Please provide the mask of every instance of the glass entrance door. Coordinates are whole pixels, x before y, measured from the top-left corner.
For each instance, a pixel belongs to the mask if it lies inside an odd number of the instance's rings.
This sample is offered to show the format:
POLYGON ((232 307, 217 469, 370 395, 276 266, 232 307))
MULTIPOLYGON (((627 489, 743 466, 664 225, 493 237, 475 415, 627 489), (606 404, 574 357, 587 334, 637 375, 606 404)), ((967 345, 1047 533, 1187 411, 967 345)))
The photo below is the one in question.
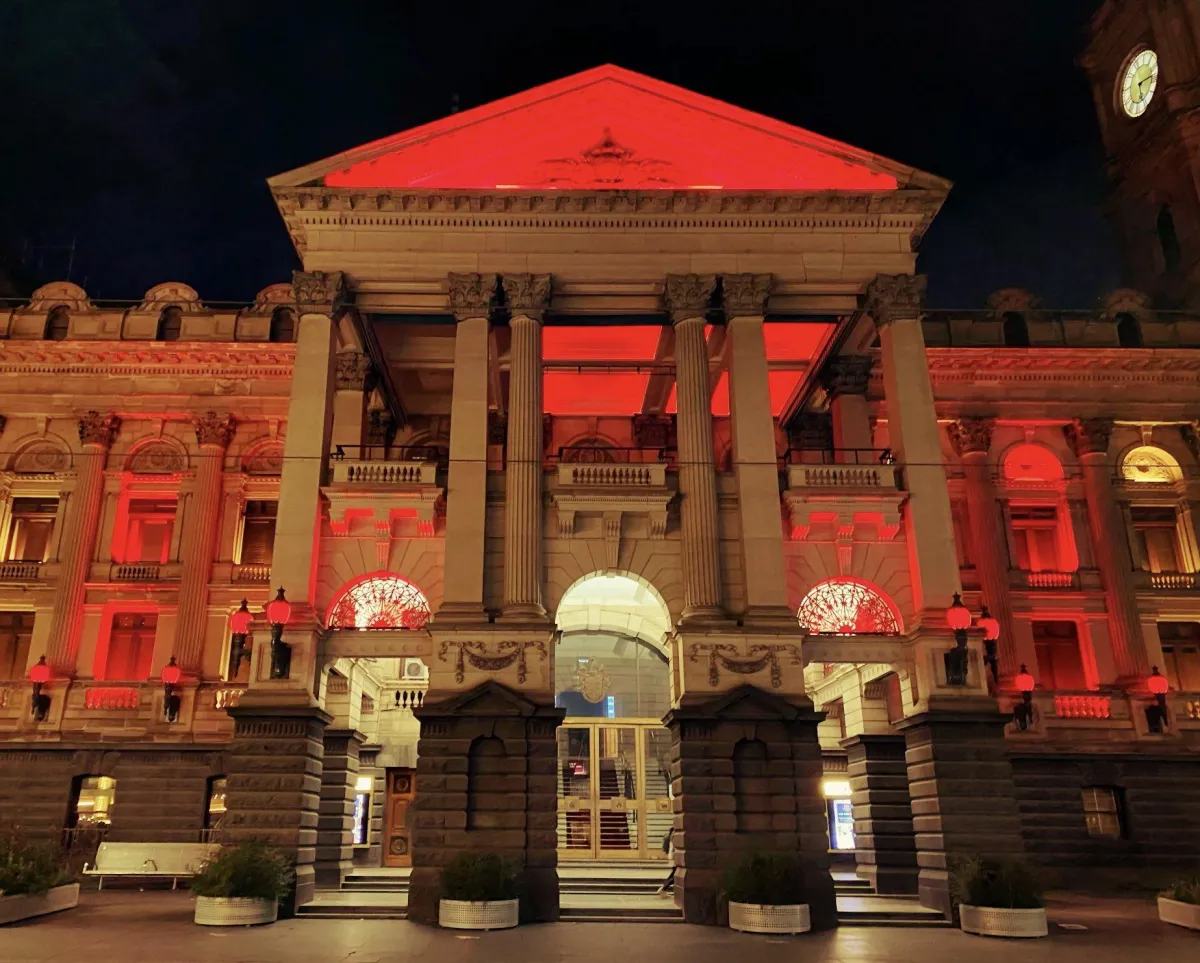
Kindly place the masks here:
POLYGON ((568 720, 558 729, 558 760, 559 776, 558 831, 560 856, 569 859, 665 858, 660 844, 670 822, 670 800, 666 790, 664 753, 670 735, 658 724, 568 720))

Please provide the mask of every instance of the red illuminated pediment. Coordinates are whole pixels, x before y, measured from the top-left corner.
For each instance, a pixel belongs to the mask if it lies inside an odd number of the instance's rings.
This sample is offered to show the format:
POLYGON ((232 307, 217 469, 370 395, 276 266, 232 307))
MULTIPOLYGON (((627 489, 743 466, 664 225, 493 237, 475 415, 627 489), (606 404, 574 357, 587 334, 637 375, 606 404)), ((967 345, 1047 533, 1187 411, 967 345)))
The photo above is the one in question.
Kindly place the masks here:
POLYGON ((888 191, 937 179, 799 128, 608 64, 406 131, 271 180, 273 186, 325 185, 329 187, 395 189, 679 190, 888 191))

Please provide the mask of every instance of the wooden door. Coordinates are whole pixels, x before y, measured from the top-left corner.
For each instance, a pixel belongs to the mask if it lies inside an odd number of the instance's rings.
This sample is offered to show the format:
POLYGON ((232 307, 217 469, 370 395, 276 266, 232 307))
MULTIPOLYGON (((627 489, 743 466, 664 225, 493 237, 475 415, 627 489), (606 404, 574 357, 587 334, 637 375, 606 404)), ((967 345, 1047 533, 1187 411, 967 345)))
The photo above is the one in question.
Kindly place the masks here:
POLYGON ((385 824, 384 866, 407 867, 412 866, 410 814, 411 805, 415 797, 416 783, 416 772, 411 769, 388 769, 387 774, 385 824))

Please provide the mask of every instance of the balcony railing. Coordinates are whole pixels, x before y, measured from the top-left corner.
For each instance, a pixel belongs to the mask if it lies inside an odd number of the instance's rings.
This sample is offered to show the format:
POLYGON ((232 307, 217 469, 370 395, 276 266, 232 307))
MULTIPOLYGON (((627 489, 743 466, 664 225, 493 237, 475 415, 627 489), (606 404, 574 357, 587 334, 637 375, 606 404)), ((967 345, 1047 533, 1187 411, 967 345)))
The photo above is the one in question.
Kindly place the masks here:
POLYGON ((139 707, 140 697, 140 686, 94 686, 86 689, 84 696, 84 709, 119 710, 135 710, 139 707))
POLYGON ((418 687, 403 682, 400 687, 396 689, 393 708, 405 710, 410 710, 422 706, 428 686, 423 683, 418 687))
POLYGON ((1112 701, 1110 695, 1094 693, 1074 693, 1058 691, 1054 693, 1054 711, 1057 718, 1076 719, 1109 719, 1112 715, 1112 701))
POLYGON ((865 465, 843 464, 815 465, 793 464, 788 467, 788 488, 802 488, 828 490, 845 489, 866 489, 898 491, 900 487, 897 468, 889 465, 865 465))
POLYGON ((214 690, 214 708, 220 710, 226 709, 230 707, 234 707, 240 704, 240 700, 245 689, 244 687, 230 687, 214 690))
POLYGON ((1195 588, 1196 584, 1196 575, 1192 573, 1164 573, 1149 573, 1149 580, 1150 586, 1155 589, 1184 590, 1195 588))
POLYGON ((436 481, 437 463, 433 461, 418 462, 338 460, 331 460, 330 465, 331 484, 381 486, 435 485, 436 481))
POLYGON ((19 582, 36 581, 39 577, 41 563, 36 561, 8 561, 0 563, 0 581, 15 581, 19 582))
POLYGON ((600 463, 596 464, 565 463, 558 465, 558 485, 564 486, 613 487, 664 487, 666 483, 666 463, 634 464, 600 463))
POLYGON ((232 582, 267 582, 270 578, 271 565, 268 563, 264 564, 256 563, 240 563, 233 566, 232 577, 232 582))
POLYGON ((1079 582, 1078 572, 1040 571, 1027 571, 1022 574, 1029 589, 1073 589, 1078 588, 1079 582))
POLYGON ((112 568, 112 580, 117 581, 129 581, 133 582, 154 581, 159 581, 161 577, 161 565, 153 563, 121 563, 112 568))

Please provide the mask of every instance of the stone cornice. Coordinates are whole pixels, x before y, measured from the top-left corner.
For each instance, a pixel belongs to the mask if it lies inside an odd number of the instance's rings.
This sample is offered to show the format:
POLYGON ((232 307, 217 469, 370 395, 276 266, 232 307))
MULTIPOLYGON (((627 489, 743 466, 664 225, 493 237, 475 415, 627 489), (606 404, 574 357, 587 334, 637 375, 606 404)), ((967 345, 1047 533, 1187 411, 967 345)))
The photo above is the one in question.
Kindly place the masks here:
POLYGON ((1200 386, 1200 351, 1183 349, 1131 351, 1114 348, 1039 348, 1035 350, 1016 348, 929 348, 926 353, 932 382, 936 385, 993 385, 1007 383, 1109 384, 1116 383, 1175 384, 1200 386))
POLYGON ((57 375, 121 374, 145 377, 181 377, 290 379, 294 362, 295 345, 283 343, 195 343, 40 341, 0 341, 0 375, 52 374, 57 375))

